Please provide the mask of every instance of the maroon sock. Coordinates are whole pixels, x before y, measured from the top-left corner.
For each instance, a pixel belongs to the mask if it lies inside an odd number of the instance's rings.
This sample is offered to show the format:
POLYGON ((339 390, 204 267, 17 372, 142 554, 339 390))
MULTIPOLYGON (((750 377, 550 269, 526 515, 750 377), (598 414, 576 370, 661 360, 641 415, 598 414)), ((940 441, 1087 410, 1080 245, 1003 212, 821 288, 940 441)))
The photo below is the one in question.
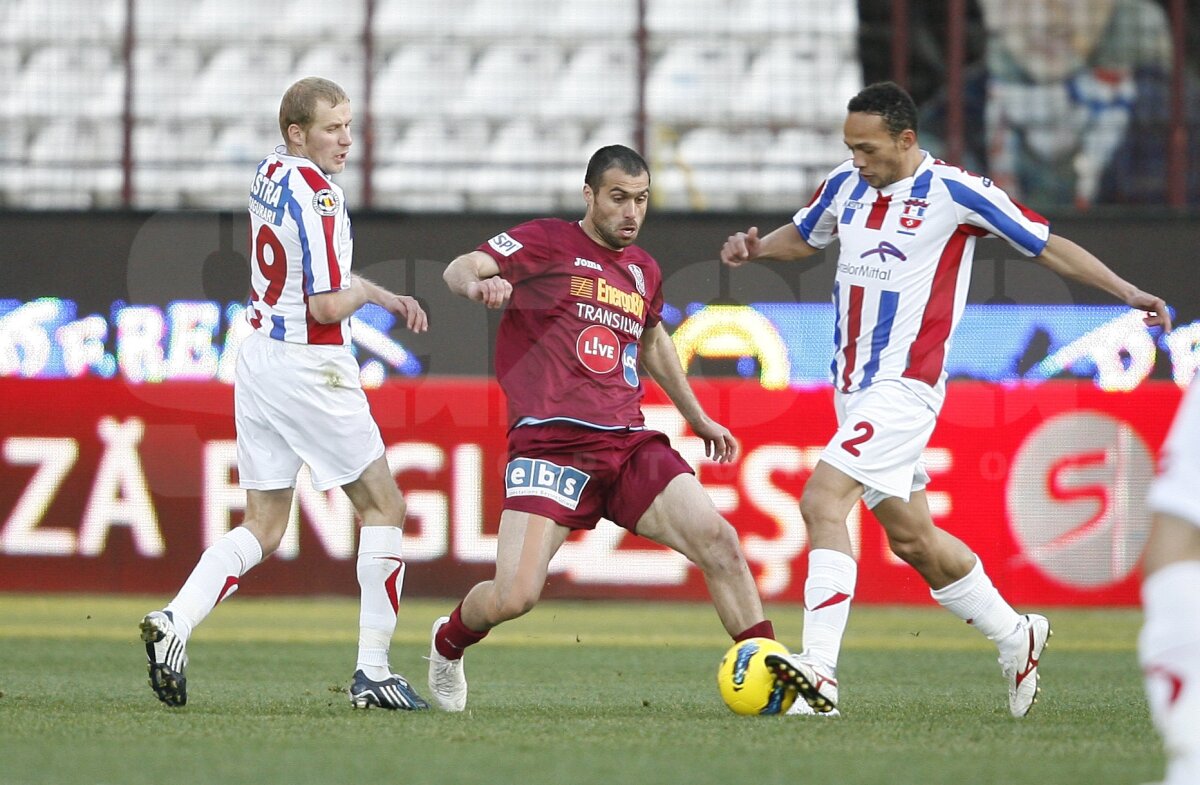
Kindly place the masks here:
POLYGON ((775 635, 771 620, 764 620, 743 631, 734 637, 734 642, 740 642, 749 638, 760 637, 775 639, 775 635))
POLYGON ((463 656, 465 648, 482 640, 488 633, 487 631, 479 632, 472 630, 465 625, 461 618, 461 602, 451 614, 448 621, 440 627, 434 638, 434 644, 439 654, 451 660, 457 660, 463 656))

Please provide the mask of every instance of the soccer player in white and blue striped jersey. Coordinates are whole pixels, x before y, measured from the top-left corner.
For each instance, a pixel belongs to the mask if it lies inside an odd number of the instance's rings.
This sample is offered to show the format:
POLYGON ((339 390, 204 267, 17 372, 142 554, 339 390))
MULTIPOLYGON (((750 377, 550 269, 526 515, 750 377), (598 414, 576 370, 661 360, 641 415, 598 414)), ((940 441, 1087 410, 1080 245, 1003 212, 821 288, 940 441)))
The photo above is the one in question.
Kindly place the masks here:
POLYGON ((1049 221, 1015 201, 988 179, 936 159, 918 146, 916 105, 900 86, 886 81, 866 87, 849 102, 843 137, 852 157, 833 170, 791 222, 760 238, 757 227, 729 236, 721 251, 722 262, 736 267, 752 260, 791 261, 809 257, 839 239, 838 266, 833 294, 836 311, 832 373, 839 427, 807 482, 800 503, 810 542, 802 652, 768 660, 780 677, 796 685, 810 708, 823 715, 835 712, 838 702, 837 661, 858 574, 845 517, 862 498, 885 529, 892 552, 919 571, 936 601, 978 629, 997 645, 1013 716, 1025 716, 1037 698, 1039 659, 1051 632, 1045 616, 1017 613, 997 592, 971 548, 933 523, 924 490, 929 479, 920 459, 936 423, 945 394, 945 360, 953 331, 964 310, 976 239, 992 234, 1059 275, 1097 287, 1146 314, 1145 324, 1171 329, 1165 301, 1128 283, 1079 245, 1050 232, 1049 221))

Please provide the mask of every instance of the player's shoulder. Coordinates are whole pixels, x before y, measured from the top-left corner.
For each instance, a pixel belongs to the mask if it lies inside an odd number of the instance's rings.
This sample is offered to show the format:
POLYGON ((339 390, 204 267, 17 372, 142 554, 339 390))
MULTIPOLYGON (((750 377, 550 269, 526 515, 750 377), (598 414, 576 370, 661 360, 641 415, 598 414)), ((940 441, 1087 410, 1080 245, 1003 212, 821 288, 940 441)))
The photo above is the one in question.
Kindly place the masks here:
POLYGON ((996 187, 991 179, 985 175, 973 172, 962 167, 933 157, 929 164, 929 171, 934 181, 940 181, 946 183, 959 183, 967 186, 974 190, 980 190, 996 187))

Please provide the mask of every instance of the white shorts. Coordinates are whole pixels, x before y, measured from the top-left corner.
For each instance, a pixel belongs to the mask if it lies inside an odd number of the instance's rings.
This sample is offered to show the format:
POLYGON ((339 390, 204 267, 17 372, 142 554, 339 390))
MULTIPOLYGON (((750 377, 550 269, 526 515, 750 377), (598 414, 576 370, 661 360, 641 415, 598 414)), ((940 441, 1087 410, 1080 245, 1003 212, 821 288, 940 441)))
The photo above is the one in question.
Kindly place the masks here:
POLYGON ((346 346, 316 346, 274 340, 255 331, 242 342, 235 371, 235 415, 239 484, 246 489, 269 490, 293 487, 301 464, 308 464, 314 489, 326 490, 352 482, 374 461, 384 454, 384 445, 359 379, 359 365, 346 346))
POLYGON ((1186 520, 1200 527, 1200 375, 1198 375, 1183 398, 1161 452, 1159 477, 1152 484, 1148 499, 1150 509, 1186 520))
POLYGON ((936 424, 937 413, 903 381, 881 380, 865 389, 849 393, 835 392, 835 404, 839 425, 838 431, 820 455, 820 459, 860 482, 865 488, 863 499, 870 509, 889 497, 898 497, 908 502, 913 491, 923 490, 930 479, 921 459, 936 424))

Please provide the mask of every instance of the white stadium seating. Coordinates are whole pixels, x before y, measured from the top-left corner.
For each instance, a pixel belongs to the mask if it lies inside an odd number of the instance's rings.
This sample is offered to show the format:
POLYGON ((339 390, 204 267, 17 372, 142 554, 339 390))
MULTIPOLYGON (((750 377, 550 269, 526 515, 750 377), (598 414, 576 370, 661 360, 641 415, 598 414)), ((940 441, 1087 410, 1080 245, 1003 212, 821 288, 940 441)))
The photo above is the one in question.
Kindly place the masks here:
POLYGON ((127 18, 127 0, 0 0, 0 113, 0 160, 19 173, 2 188, 0 204, 46 207, 118 206, 122 197, 122 125, 131 124, 133 205, 241 209, 252 167, 279 141, 276 118, 281 92, 296 78, 319 74, 345 87, 355 107, 355 152, 341 181, 353 203, 361 192, 365 146, 371 140, 373 207, 409 210, 579 210, 583 167, 594 149, 613 142, 634 145, 641 120, 657 206, 682 209, 793 207, 843 155, 839 132, 847 98, 862 86, 856 47, 858 21, 856 0, 510 0, 375 0, 369 21, 367 0, 195 0, 189 3, 133 0, 133 19, 127 18), (126 97, 126 51, 131 52, 131 89, 126 97), (645 30, 639 35, 639 10, 645 8, 645 30))

